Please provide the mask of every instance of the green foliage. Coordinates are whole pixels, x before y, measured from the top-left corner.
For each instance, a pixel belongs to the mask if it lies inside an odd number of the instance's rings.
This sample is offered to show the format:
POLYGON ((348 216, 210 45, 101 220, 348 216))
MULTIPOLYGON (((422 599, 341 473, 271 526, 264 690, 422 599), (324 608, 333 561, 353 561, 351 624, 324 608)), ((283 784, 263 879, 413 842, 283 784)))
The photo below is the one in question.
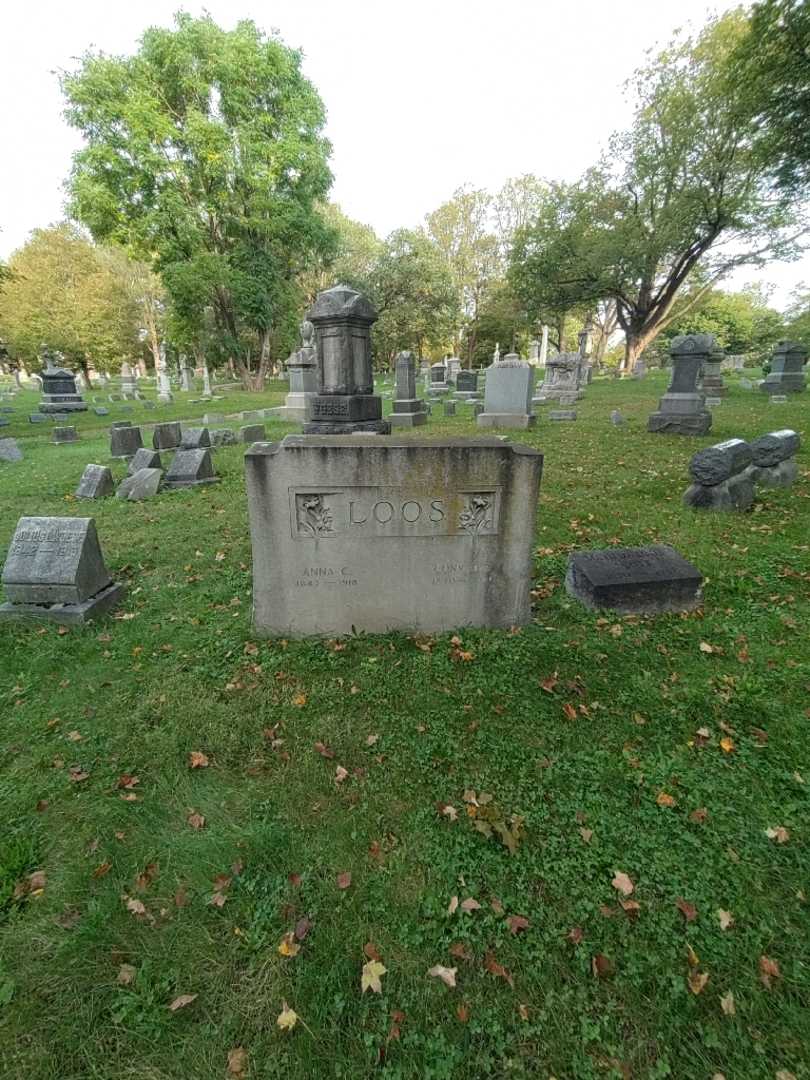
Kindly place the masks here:
POLYGON ((779 183, 791 189, 800 190, 810 184, 810 9, 805 0, 762 0, 753 6, 746 34, 729 59, 727 70, 729 96, 751 124, 755 149, 764 167, 776 174, 779 183))
POLYGON ((751 144, 749 124, 728 100, 726 74, 727 60, 747 31, 743 13, 733 11, 709 24, 697 39, 674 43, 635 75, 636 112, 630 129, 613 137, 607 159, 573 187, 559 190, 555 205, 522 232, 511 263, 515 287, 531 311, 556 304, 592 303, 609 297, 616 301, 618 321, 626 336, 626 360, 630 364, 670 321, 701 299, 700 287, 683 296, 684 287, 698 276, 705 290, 739 264, 761 265, 768 259, 787 257, 796 251, 796 239, 803 227, 802 210, 783 192, 775 191, 751 144))
POLYGON ((666 355, 670 341, 679 334, 696 333, 711 333, 725 352, 735 355, 745 354, 760 364, 771 353, 774 346, 785 334, 785 318, 767 304, 767 298, 759 287, 749 287, 738 292, 725 292, 717 288, 705 293, 694 307, 669 323, 656 342, 656 351, 666 355))
POLYGON ((151 28, 144 33, 137 54, 122 58, 87 53, 77 70, 62 77, 68 120, 83 134, 86 146, 76 153, 70 185, 72 211, 97 237, 123 244, 153 260, 170 296, 174 329, 192 348, 206 330, 208 341, 214 336, 220 356, 232 358, 247 384, 268 369, 273 336, 293 333, 302 299, 298 278, 331 243, 332 236, 318 208, 332 180, 327 164, 329 145, 323 136, 324 110, 317 92, 301 73, 301 56, 274 37, 265 37, 251 21, 241 21, 233 31, 224 31, 208 16, 198 18, 178 13, 174 29, 151 28))
POLYGON ((35 363, 42 344, 59 351, 71 366, 93 365, 100 370, 110 370, 140 352, 139 332, 142 313, 137 291, 132 288, 131 277, 143 269, 94 245, 74 225, 63 224, 49 228, 35 230, 26 244, 12 255, 9 264, 9 277, 0 294, 0 334, 12 355, 30 364, 35 363))
POLYGON ((801 286, 793 295, 788 309, 785 314, 786 322, 786 337, 791 340, 798 341, 810 348, 810 289, 801 286))

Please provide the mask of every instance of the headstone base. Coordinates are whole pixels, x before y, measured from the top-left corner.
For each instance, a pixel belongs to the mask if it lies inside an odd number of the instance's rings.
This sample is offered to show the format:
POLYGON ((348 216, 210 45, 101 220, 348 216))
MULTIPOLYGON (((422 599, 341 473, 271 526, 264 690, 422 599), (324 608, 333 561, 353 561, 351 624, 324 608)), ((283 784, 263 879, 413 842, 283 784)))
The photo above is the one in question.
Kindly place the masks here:
POLYGON ((754 502, 754 484, 747 471, 730 477, 719 484, 707 486, 695 483, 688 488, 683 497, 684 505, 697 509, 720 511, 730 510, 741 511, 747 510, 754 502))
POLYGON ((123 584, 112 583, 93 597, 81 603, 44 605, 6 602, 0 605, 0 620, 31 620, 55 622, 61 625, 73 625, 85 623, 106 614, 122 600, 127 588, 123 584))
POLYGON ((755 484, 770 488, 787 488, 793 484, 798 474, 798 467, 795 459, 788 459, 771 466, 762 466, 752 465, 748 467, 746 474, 755 484))
POLYGON ((685 559, 674 549, 664 544, 638 548, 610 549, 576 552, 570 556, 565 583, 567 592, 591 610, 607 609, 626 613, 653 614, 662 612, 693 610, 701 605, 703 578, 699 570, 685 559))
POLYGON ((427 421, 427 411, 422 411, 403 413, 391 413, 388 419, 392 428, 411 428, 425 424, 427 421))
POLYGON ((551 421, 575 421, 577 418, 577 414, 576 410, 570 409, 564 409, 560 410, 550 410, 548 414, 548 419, 551 421))
POLYGON ((492 413, 482 412, 476 418, 477 426, 484 428, 501 428, 525 430, 534 427, 536 423, 536 415, 532 414, 506 413, 492 413))
POLYGON ((303 433, 309 435, 347 435, 355 433, 365 433, 386 435, 391 433, 391 424, 386 420, 353 421, 308 421, 303 426, 303 433))
POLYGON ((649 432, 670 434, 691 435, 702 435, 708 433, 712 425, 712 414, 706 410, 696 414, 680 414, 664 412, 657 412, 650 415, 648 419, 647 428, 649 432))

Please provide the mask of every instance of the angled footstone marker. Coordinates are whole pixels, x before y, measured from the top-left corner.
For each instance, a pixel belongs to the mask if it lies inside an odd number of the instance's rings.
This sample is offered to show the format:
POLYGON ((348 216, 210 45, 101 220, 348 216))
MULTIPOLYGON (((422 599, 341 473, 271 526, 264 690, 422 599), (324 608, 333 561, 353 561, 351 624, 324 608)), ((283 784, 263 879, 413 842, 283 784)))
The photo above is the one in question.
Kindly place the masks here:
POLYGON ((264 441, 266 438, 266 428, 264 424, 252 424, 240 427, 238 441, 247 444, 251 444, 258 441, 264 441))
POLYGON ((135 453, 128 463, 127 471, 127 475, 132 475, 142 469, 162 469, 162 464, 159 452, 145 447, 140 447, 135 453))
POLYGON ((108 467, 96 464, 88 464, 85 468, 74 495, 79 498, 96 499, 112 495, 115 491, 115 485, 111 471, 108 467))
POLYGON ((123 500, 134 501, 140 501, 154 497, 159 491, 163 476, 162 469, 145 467, 138 470, 122 480, 116 492, 116 497, 123 500))
POLYGON ((124 586, 113 582, 105 566, 93 518, 23 517, 18 522, 3 569, 2 582, 9 601, 0 606, 0 619, 31 618, 68 624, 85 622, 110 610, 124 595, 124 586))
POLYGON ((182 433, 180 447, 182 449, 196 449, 206 447, 210 447, 211 443, 210 435, 208 427, 186 427, 182 433))
POLYGON ((627 613, 652 614, 670 611, 686 611, 696 609, 702 602, 702 573, 671 547, 663 544, 637 548, 616 548, 576 552, 570 555, 565 584, 567 592, 591 610, 607 609, 627 613))
POLYGON ((202 448, 190 450, 179 449, 175 453, 165 477, 165 486, 169 488, 176 488, 217 483, 220 479, 215 472, 209 448, 202 448))
POLYGON ((155 425, 153 432, 153 446, 155 450, 172 449, 177 447, 181 444, 182 435, 181 424, 178 422, 166 422, 155 425))
POLYGON ((129 422, 125 422, 125 426, 119 423, 110 427, 110 457, 115 458, 131 458, 143 445, 140 427, 133 427, 129 422))

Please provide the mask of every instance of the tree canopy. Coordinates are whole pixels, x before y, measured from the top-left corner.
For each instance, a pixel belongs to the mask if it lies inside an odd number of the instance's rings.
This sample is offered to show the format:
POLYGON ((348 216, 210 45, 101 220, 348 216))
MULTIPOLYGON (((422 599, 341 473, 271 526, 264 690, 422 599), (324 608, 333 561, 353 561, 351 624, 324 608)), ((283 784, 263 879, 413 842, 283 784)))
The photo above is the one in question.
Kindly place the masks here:
POLYGON ((75 154, 70 184, 71 212, 99 239, 118 243, 150 261, 161 275, 173 309, 174 328, 193 346, 203 326, 223 357, 231 359, 247 385, 261 385, 269 362, 273 333, 289 332, 298 320, 302 299, 299 277, 332 242, 331 232, 318 208, 330 187, 329 145, 323 135, 324 109, 317 92, 301 72, 301 56, 276 38, 263 35, 251 21, 241 21, 232 32, 223 30, 208 16, 197 18, 180 13, 173 29, 151 28, 143 34, 137 54, 123 58, 88 52, 77 69, 61 78, 69 122, 83 134, 86 145, 75 154))

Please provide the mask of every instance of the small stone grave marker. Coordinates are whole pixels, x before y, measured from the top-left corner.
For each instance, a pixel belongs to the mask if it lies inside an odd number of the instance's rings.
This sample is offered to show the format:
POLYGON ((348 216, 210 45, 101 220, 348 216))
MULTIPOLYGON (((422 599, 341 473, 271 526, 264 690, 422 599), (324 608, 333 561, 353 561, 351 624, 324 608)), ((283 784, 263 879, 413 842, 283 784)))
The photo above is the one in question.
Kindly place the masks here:
POLYGON ((182 436, 181 424, 178 422, 166 422, 155 425, 153 433, 153 447, 157 450, 172 449, 180 445, 182 436))
POLYGON ((266 440, 266 429, 264 424, 253 424, 243 426, 239 428, 239 442, 247 444, 266 440))
POLYGON ((197 485, 217 483, 220 479, 215 473, 211 456, 210 449, 205 448, 186 450, 180 449, 175 452, 165 478, 165 486, 169 488, 189 487, 197 485))
POLYGON ((19 461, 23 459, 23 455, 15 439, 11 438, 0 439, 0 461, 13 462, 19 461))
POLYGON ((110 430, 110 456, 114 458, 130 458, 143 446, 140 428, 131 426, 113 426, 110 430))
POLYGON ((59 444, 78 441, 78 436, 75 426, 68 426, 64 427, 57 427, 53 429, 52 443, 59 444))
POLYGON ((111 471, 108 467, 96 464, 88 464, 85 468, 74 495, 79 498, 96 499, 114 494, 115 486, 111 471))
POLYGON ((127 475, 132 475, 141 469, 148 468, 153 468, 162 469, 162 464, 159 452, 153 450, 145 447, 141 447, 135 453, 128 463, 127 475))
POLYGON ((122 479, 116 492, 116 497, 123 500, 134 501, 141 501, 155 496, 160 489, 163 473, 160 468, 142 468, 122 479))
POLYGON ((702 578, 701 572, 667 544, 637 548, 617 548, 575 552, 570 555, 565 583, 567 592, 592 610, 608 609, 622 612, 646 614, 673 611, 693 610, 702 604, 702 578))
POLYGON ((206 427, 186 427, 182 432, 180 448, 184 450, 189 449, 196 449, 204 447, 208 447, 211 445, 209 429, 206 427))

